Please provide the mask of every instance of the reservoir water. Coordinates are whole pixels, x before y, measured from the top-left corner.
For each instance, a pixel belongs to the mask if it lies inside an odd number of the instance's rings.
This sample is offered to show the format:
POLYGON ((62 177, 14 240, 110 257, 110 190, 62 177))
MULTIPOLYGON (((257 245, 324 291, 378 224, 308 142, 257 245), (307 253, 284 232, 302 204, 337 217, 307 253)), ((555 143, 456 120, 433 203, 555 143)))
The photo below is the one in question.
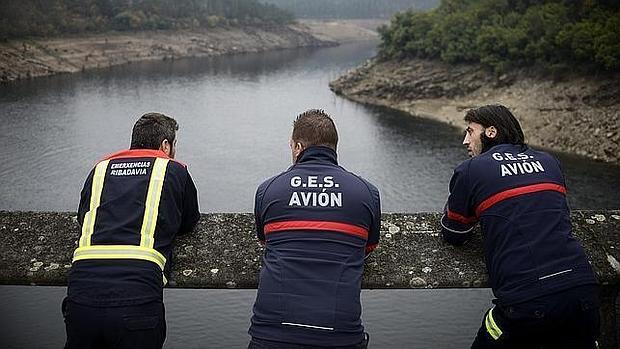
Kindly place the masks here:
MULTIPOLYGON (((251 212, 255 187, 266 178, 287 168, 291 162, 288 141, 294 116, 309 108, 323 108, 334 117, 340 134, 339 159, 343 166, 375 183, 381 191, 383 210, 387 212, 439 211, 447 196, 447 187, 453 168, 466 158, 461 130, 439 123, 380 108, 365 107, 335 96, 327 86, 329 81, 374 55, 376 42, 349 44, 334 48, 304 49, 224 57, 141 63, 107 69, 19 82, 0 87, 0 210, 75 211, 83 182, 92 165, 105 154, 128 147, 131 128, 138 116, 149 111, 160 111, 175 117, 180 123, 177 158, 188 164, 199 190, 201 212, 251 212)), ((468 347, 492 298, 490 289, 474 290, 366 290, 362 292, 363 317, 373 348, 455 348, 468 347)), ((255 290, 165 290, 169 334, 165 348, 242 348, 248 344, 247 330, 255 290)), ((0 348, 60 348, 64 342, 64 326, 59 308, 66 288, 3 286, 0 290, 0 348)), ((620 187, 620 168, 574 156, 556 154, 562 160, 566 175, 571 207, 584 209, 619 208, 620 191, 608 189, 620 187)))

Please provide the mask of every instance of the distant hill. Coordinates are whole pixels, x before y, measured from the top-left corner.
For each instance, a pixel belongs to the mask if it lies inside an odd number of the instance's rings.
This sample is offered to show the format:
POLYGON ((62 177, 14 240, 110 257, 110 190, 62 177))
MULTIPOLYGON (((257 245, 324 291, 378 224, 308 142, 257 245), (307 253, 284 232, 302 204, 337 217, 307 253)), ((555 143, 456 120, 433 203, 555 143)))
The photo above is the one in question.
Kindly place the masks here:
POLYGON ((52 36, 70 33, 101 32, 112 30, 125 31, 164 29, 182 29, 247 24, 253 25, 275 23, 287 23, 293 20, 292 14, 280 9, 273 5, 260 3, 256 0, 44 0, 0 0, 0 39, 30 36, 52 36))
POLYGON ((434 8, 439 4, 439 0, 259 0, 263 3, 273 4, 292 13, 296 16, 302 18, 389 18, 396 12, 409 9, 422 10, 428 10, 434 8))
POLYGON ((451 63, 480 63, 500 72, 519 66, 537 66, 556 69, 573 69, 577 67, 610 70, 620 69, 620 0, 547 0, 543 1, 525 0, 442 0, 439 7, 429 12, 410 11, 397 14, 392 20, 390 25, 380 30, 382 40, 380 55, 384 58, 429 58, 451 63))

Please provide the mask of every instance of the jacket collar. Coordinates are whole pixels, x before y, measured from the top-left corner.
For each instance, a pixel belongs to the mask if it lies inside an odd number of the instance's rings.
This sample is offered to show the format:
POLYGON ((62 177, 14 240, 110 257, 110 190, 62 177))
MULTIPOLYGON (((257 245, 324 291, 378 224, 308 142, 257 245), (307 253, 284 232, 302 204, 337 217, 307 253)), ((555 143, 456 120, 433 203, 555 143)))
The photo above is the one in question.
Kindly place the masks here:
POLYGON ((111 160, 121 158, 143 158, 154 157, 161 158, 170 159, 166 153, 161 150, 145 149, 129 149, 127 150, 122 150, 115 153, 109 155, 104 158, 104 160, 111 160))
POLYGON ((337 153, 329 147, 323 146, 310 146, 304 150, 300 153, 297 159, 296 164, 310 162, 314 161, 317 162, 328 162, 338 166, 337 153))
POLYGON ((521 152, 527 151, 529 148, 527 144, 521 144, 501 143, 503 144, 498 144, 493 146, 482 153, 479 155, 486 154, 490 154, 501 149, 511 148, 512 149, 517 148, 521 152))

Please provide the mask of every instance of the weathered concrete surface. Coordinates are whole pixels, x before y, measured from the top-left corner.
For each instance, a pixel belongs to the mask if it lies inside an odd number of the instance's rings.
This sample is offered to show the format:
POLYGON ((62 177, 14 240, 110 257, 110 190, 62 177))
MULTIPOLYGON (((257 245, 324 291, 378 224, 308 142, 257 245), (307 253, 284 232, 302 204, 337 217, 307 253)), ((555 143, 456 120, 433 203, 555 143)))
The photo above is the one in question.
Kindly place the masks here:
MULTIPOLYGON (((439 213, 417 213, 413 214, 383 214, 380 246, 366 262, 363 288, 467 288, 486 287, 488 279, 483 261, 480 233, 464 247, 453 247, 443 242, 438 229, 439 213)), ((204 214, 193 234, 179 238, 177 242, 170 287, 197 288, 256 288, 262 250, 254 235, 254 222, 252 214, 204 214)), ((74 213, 0 211, 0 284, 23 285, 65 285, 73 251, 80 233, 74 213)), ((615 301, 620 284, 620 211, 577 211, 572 214, 575 235, 582 242, 603 287, 604 302, 603 307, 605 348, 615 348, 615 301)))
MULTIPOLYGON (((364 288, 457 288, 486 287, 487 279, 479 233, 465 247, 453 247, 443 242, 438 229, 439 213, 418 213, 414 214, 383 214, 381 244, 367 261, 364 282, 364 288)), ((193 234, 178 238, 171 281, 171 287, 198 288, 256 288, 262 248, 255 238, 253 216, 249 214, 204 214, 193 234)), ((70 267, 72 253, 80 233, 74 213, 30 212, 14 212, 0 211, 0 284, 65 285, 65 273, 70 267)), ((577 211, 572 214, 575 235, 582 241, 602 284, 620 286, 620 211, 577 211)))

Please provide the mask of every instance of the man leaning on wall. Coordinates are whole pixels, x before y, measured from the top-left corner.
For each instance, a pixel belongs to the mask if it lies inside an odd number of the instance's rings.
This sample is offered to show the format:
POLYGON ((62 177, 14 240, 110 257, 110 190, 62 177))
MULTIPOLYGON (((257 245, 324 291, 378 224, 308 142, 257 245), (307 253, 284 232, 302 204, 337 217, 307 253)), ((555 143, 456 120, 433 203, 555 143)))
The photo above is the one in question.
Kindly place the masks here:
POLYGON ((595 348, 599 329, 599 304, 597 280, 582 247, 572 234, 565 180, 558 160, 550 154, 526 146, 520 124, 508 108, 500 105, 488 105, 467 111, 465 118, 467 125, 464 143, 471 157, 456 168, 450 182, 450 193, 441 222, 443 238, 449 243, 461 245, 471 238, 475 223, 480 222, 483 237, 485 260, 489 276, 489 282, 495 296, 494 307, 487 311, 472 348, 537 348, 588 349, 595 348))
POLYGON ((274 349, 321 348, 362 349, 368 346, 368 338, 361 321, 360 289, 365 257, 378 245, 380 225, 380 203, 379 192, 372 184, 339 166, 336 151, 338 135, 333 119, 321 110, 309 110, 298 116, 294 123, 290 144, 293 164, 288 170, 267 180, 258 187, 255 199, 255 214, 258 239, 265 244, 259 285, 249 332, 252 337, 248 349, 265 348, 274 349))
POLYGON ((78 222, 82 229, 78 247, 74 252, 73 264, 68 277, 68 294, 63 304, 67 335, 66 348, 132 348, 162 348, 166 337, 166 327, 163 300, 163 289, 170 271, 172 247, 175 236, 191 231, 199 219, 199 212, 196 187, 185 165, 175 160, 177 121, 160 113, 147 113, 134 124, 130 149, 111 154, 96 164, 88 176, 84 185, 78 210, 78 222))

